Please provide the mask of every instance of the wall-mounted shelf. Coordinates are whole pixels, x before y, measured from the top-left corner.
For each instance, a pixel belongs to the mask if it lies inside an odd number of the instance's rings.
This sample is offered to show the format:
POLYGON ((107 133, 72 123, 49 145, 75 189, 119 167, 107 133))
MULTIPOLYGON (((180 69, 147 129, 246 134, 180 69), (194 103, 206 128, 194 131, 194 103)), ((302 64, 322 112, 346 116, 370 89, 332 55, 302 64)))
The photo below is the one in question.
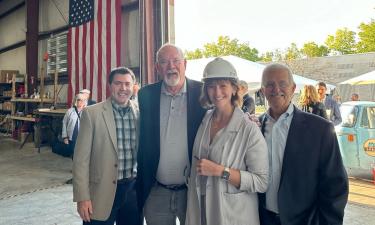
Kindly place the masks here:
POLYGON ((16 116, 11 116, 8 118, 15 120, 27 121, 31 122, 35 122, 36 120, 35 118, 31 117, 16 116))
POLYGON ((22 102, 29 103, 27 102, 32 103, 52 103, 55 101, 52 99, 36 99, 20 98, 13 98, 12 97, 11 102, 22 102))

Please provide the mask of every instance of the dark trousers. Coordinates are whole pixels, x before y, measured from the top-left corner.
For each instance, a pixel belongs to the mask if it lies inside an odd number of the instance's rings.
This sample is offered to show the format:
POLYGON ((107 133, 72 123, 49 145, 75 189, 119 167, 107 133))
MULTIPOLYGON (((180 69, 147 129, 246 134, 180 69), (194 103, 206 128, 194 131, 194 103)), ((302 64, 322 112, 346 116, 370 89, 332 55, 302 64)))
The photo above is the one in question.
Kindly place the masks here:
POLYGON ((260 224, 261 225, 281 225, 279 214, 277 214, 264 208, 265 207, 260 206, 259 208, 260 224))
POLYGON ((68 144, 69 148, 69 151, 71 155, 72 160, 73 159, 75 144, 76 146, 76 140, 69 140, 69 146, 68 144))
POLYGON ((106 221, 91 220, 91 222, 83 222, 83 225, 113 225, 115 221, 117 225, 142 225, 142 220, 140 212, 138 210, 135 186, 135 179, 128 181, 118 181, 115 197, 110 216, 106 221))

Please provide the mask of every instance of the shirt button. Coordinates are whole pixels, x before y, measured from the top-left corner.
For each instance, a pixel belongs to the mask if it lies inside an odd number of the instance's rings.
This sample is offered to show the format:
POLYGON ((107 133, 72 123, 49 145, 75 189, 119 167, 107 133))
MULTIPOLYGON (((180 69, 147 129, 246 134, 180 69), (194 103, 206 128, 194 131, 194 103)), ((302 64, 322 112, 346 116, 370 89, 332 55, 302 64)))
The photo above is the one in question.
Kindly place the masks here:
POLYGON ((119 166, 116 164, 113 166, 116 168, 119 166))
POLYGON ((116 184, 116 182, 117 181, 113 180, 113 184, 116 184))

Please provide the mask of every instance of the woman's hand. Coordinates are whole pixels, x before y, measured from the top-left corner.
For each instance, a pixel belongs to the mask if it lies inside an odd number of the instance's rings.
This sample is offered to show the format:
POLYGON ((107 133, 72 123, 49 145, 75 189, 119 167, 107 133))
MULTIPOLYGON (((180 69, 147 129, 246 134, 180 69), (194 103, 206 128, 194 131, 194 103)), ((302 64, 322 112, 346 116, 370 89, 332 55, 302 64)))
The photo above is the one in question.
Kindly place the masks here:
POLYGON ((216 176, 220 177, 221 176, 224 169, 224 166, 215 163, 215 162, 205 159, 200 159, 197 163, 197 168, 196 166, 197 173, 198 175, 209 176, 216 176))
MULTIPOLYGON (((201 159, 199 160, 198 160, 196 169, 198 175, 208 176, 212 176, 221 177, 223 173, 225 167, 223 165, 217 164, 215 162, 205 159, 201 159)), ((240 188, 241 178, 240 171, 236 169, 231 169, 230 167, 229 172, 230 174, 228 182, 233 185, 237 188, 240 188)))

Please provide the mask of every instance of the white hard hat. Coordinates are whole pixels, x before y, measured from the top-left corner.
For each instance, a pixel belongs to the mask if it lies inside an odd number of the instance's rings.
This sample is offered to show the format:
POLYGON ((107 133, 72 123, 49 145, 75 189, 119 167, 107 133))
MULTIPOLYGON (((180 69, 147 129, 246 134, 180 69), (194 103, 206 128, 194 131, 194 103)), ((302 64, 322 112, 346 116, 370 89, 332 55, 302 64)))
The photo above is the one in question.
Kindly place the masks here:
POLYGON ((228 61, 222 58, 217 57, 219 58, 216 58, 212 61, 207 64, 204 70, 203 75, 203 80, 213 78, 227 78, 238 79, 236 70, 235 69, 233 65, 228 61))

